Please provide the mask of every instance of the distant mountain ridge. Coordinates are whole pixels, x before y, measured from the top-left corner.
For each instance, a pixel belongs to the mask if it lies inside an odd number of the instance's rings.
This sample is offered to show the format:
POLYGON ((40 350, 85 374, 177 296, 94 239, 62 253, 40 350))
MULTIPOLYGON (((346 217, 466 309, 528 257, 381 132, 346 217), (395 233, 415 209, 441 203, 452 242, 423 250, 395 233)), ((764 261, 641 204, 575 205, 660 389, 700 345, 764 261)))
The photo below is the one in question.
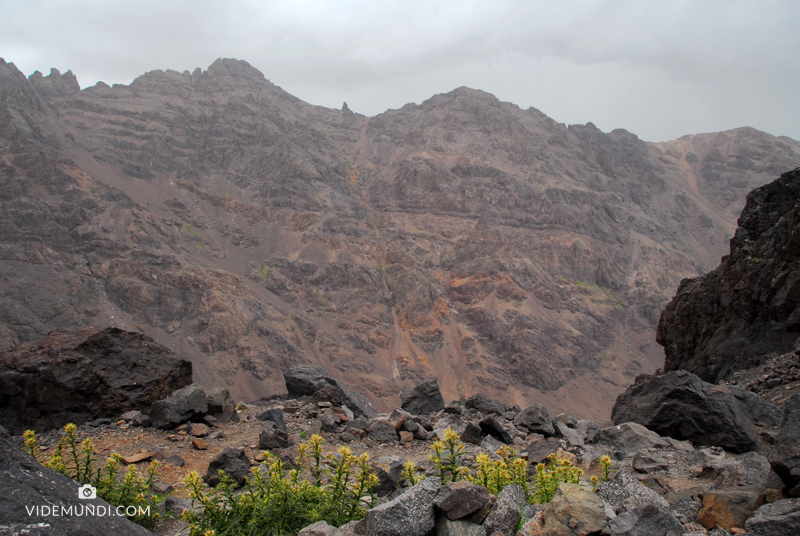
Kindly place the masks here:
POLYGON ((277 87, 244 61, 225 59, 193 72, 151 71, 127 86, 101 84, 81 90, 73 73, 24 76, 12 63, 0 62, 0 350, 41 337, 54 327, 113 326, 141 331, 195 363, 196 380, 227 385, 235 397, 254 399, 283 389, 282 371, 295 364, 318 364, 384 409, 398 404, 400 390, 430 375, 437 376, 446 400, 480 392, 513 404, 539 400, 556 410, 576 410, 585 417, 606 418, 614 399, 636 374, 660 367, 664 357, 654 338, 659 314, 681 281, 714 268, 723 254, 747 192, 800 164, 800 143, 747 128, 651 144, 621 129, 605 134, 590 124, 564 126, 532 108, 527 111, 466 87, 372 117, 307 104, 277 87))

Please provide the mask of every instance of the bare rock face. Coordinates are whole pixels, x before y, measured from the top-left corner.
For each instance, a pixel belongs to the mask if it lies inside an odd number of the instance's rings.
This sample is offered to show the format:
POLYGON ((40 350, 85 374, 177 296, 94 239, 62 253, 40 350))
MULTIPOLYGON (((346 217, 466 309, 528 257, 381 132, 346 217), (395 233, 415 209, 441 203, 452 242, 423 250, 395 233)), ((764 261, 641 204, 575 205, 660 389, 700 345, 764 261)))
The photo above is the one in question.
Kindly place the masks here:
POLYGON ((80 423, 103 417, 115 417, 129 410, 147 410, 154 401, 167 397, 172 391, 191 383, 193 365, 143 334, 109 328, 102 331, 54 331, 41 341, 20 346, 0 357, 0 423, 16 435, 29 428, 40 431, 61 427, 69 422, 80 423))
POLYGON ((481 392, 494 401, 526 407, 536 399, 558 412, 571 411, 596 420, 605 419, 615 396, 637 375, 655 370, 664 358, 653 340, 658 314, 684 277, 694 277, 716 266, 747 192, 797 165, 800 143, 746 128, 652 145, 621 129, 605 134, 591 124, 563 126, 533 108, 524 110, 484 92, 463 88, 372 117, 307 104, 280 89, 243 60, 219 59, 204 71, 150 71, 127 85, 97 85, 79 91, 73 73, 25 76, 13 65, 0 59, 0 280, 0 349, 40 339, 53 329, 92 326, 139 330, 193 362, 199 382, 227 387, 234 398, 254 400, 284 389, 282 372, 296 365, 321 366, 335 379, 364 394, 382 412, 398 407, 401 392, 434 375, 446 400, 481 392))
POLYGON ((792 350, 800 334, 800 168, 783 174, 775 181, 751 192, 739 219, 739 226, 730 244, 730 253, 715 270, 699 278, 683 281, 676 295, 663 312, 660 320, 657 339, 666 351, 665 370, 689 370, 707 381, 716 382, 739 370, 754 367, 769 353, 785 353, 792 350))

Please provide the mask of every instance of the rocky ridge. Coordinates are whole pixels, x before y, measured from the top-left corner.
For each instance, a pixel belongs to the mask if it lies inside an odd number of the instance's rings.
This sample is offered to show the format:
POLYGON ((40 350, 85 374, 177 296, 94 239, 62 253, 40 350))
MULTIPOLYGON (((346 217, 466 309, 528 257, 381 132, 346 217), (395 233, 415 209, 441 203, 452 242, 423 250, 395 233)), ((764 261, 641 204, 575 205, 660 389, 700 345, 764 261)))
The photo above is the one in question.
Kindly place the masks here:
POLYGON ((662 313, 658 331, 658 342, 666 348, 665 370, 688 370, 711 382, 717 382, 740 370, 752 369, 769 357, 795 350, 800 332, 800 213, 800 168, 782 175, 776 180, 749 193, 735 235, 730 242, 730 253, 715 270, 699 278, 683 281, 676 295, 662 313))
POLYGON ((152 71, 129 84, 80 89, 73 73, 23 76, 12 63, 0 63, 0 350, 39 339, 54 328, 93 326, 140 331, 193 362, 196 381, 228 387, 235 399, 255 400, 284 388, 280 371, 299 364, 322 366, 329 375, 359 386, 379 411, 397 407, 402 391, 431 376, 438 378, 446 400, 478 392, 523 407, 534 401, 604 420, 615 396, 637 375, 660 366, 661 351, 652 341, 658 313, 683 277, 695 276, 716 265, 746 192, 798 163, 799 144, 746 128, 649 145, 622 129, 606 134, 589 124, 565 126, 534 109, 522 110, 485 93, 463 88, 372 117, 309 105, 281 90, 245 62, 225 59, 193 72, 152 71))

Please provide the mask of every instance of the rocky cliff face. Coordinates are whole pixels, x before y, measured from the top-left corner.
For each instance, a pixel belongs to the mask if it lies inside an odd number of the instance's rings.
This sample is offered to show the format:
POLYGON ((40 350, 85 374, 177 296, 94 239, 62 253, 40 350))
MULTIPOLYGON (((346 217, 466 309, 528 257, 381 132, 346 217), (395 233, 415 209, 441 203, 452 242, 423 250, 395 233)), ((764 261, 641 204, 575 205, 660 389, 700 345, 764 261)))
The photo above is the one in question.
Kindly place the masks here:
POLYGON ((685 137, 670 143, 648 144, 622 129, 605 135, 591 124, 565 127, 534 109, 523 110, 483 92, 463 88, 372 117, 309 105, 284 92, 243 61, 219 60, 203 72, 150 71, 127 86, 100 84, 80 91, 73 73, 24 76, 11 64, 0 63, 0 350, 39 338, 53 328, 91 326, 140 330, 194 363, 195 381, 227 385, 235 398, 254 399, 283 389, 282 371, 299 364, 317 365, 370 397, 379 409, 397 406, 401 389, 429 376, 438 376, 445 400, 480 392, 524 407, 533 398, 555 408, 604 419, 616 395, 638 374, 656 369, 664 356, 653 340, 658 314, 681 280, 710 270, 719 260, 746 192, 800 162, 800 144, 749 129, 685 137))
POLYGON ((739 370, 757 366, 773 353, 786 353, 794 348, 800 334, 800 168, 782 175, 776 180, 748 194, 746 205, 738 221, 739 226, 730 242, 730 253, 715 270, 699 278, 683 281, 676 295, 663 312, 658 329, 658 342, 666 348, 665 370, 688 370, 711 382, 719 381, 739 370))

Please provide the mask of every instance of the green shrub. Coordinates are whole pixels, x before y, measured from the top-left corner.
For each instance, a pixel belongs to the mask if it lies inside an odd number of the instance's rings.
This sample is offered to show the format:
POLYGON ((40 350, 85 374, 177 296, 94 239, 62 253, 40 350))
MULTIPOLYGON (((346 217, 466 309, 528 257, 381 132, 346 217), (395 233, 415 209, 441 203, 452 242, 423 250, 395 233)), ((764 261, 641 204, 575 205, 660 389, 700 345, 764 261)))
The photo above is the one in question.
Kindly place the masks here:
POLYGON ((99 466, 92 440, 89 437, 79 442, 76 425, 69 423, 64 428, 64 434, 57 443, 54 454, 46 460, 41 460, 35 432, 28 430, 24 432, 24 449, 44 465, 83 484, 90 484, 96 488, 97 496, 114 506, 136 506, 136 515, 126 516, 131 520, 149 529, 153 529, 158 522, 157 504, 161 501, 161 497, 151 492, 150 487, 158 475, 158 461, 151 462, 144 477, 138 474, 134 465, 129 465, 120 476, 120 455, 115 453, 108 457, 103 467, 99 466))
POLYGON ((184 518, 189 524, 192 536, 220 535, 293 535, 306 526, 321 520, 338 527, 352 520, 362 518, 366 509, 374 504, 375 496, 373 490, 379 481, 369 465, 369 454, 354 456, 348 447, 342 447, 335 453, 322 454, 323 439, 316 434, 298 448, 300 455, 296 462, 297 469, 288 470, 283 462, 268 451, 264 452, 265 461, 252 469, 241 492, 234 493, 233 483, 228 476, 220 471, 220 484, 211 490, 202 484, 197 473, 192 473, 185 479, 194 504, 203 508, 202 513, 184 512, 184 518), (310 480, 301 477, 306 473, 310 480))
POLYGON ((551 454, 545 463, 541 463, 537 464, 535 470, 533 492, 528 502, 542 504, 549 503, 562 483, 570 483, 579 484, 581 475, 584 473, 580 468, 573 466, 570 460, 566 458, 558 459, 555 454, 551 454))

